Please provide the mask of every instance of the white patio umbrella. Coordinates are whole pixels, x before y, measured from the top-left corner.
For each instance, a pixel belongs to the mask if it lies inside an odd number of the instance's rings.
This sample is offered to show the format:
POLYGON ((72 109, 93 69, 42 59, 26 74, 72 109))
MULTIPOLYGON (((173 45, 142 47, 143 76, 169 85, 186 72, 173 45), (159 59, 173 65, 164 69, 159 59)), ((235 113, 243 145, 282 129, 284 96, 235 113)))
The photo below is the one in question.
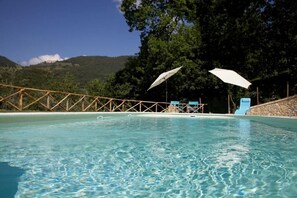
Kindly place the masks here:
MULTIPOLYGON (((169 78, 176 73, 182 68, 182 67, 182 66, 175 69, 162 73, 158 76, 158 77, 151 85, 148 89, 147 91, 151 89, 156 86, 157 86, 168 79, 169 78)), ((166 103, 167 101, 167 81, 166 83, 166 103)))
POLYGON ((224 69, 216 68, 215 69, 208 71, 213 74, 222 80, 223 82, 235 85, 248 89, 248 87, 252 84, 233 70, 224 69))
MULTIPOLYGON (((223 82, 235 85, 248 89, 248 87, 252 84, 233 70, 224 69, 216 68, 215 69, 208 71, 213 74, 222 80, 223 82)), ((230 97, 228 94, 228 112, 230 115, 230 97)))

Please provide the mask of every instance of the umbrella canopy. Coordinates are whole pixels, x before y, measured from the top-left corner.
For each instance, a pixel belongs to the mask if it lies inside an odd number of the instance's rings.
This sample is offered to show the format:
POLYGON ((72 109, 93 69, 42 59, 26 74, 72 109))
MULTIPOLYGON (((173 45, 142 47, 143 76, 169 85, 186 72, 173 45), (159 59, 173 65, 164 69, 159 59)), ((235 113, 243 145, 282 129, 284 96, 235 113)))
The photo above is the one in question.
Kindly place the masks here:
POLYGON ((223 82, 235 85, 248 89, 248 87, 252 84, 233 70, 223 69, 215 68, 215 69, 208 71, 213 74, 222 80, 223 82))
POLYGON ((175 69, 165 72, 159 75, 158 77, 151 85, 148 89, 149 90, 154 87, 160 84, 165 81, 180 70, 182 67, 183 66, 179 67, 175 69))

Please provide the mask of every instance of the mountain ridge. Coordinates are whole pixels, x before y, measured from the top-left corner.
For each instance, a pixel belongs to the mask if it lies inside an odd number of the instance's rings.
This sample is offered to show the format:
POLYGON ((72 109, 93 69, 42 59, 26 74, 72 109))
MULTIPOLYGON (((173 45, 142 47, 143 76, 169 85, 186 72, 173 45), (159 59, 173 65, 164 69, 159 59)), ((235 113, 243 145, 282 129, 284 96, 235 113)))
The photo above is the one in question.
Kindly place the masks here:
POLYGON ((4 56, 1 56, 0 54, 0 67, 15 67, 20 66, 20 65, 11 60, 4 56))
MULTIPOLYGON (((36 65, 25 66, 21 66, 3 56, 0 56, 0 72, 5 70, 7 72, 6 68, 11 67, 18 67, 18 70, 14 71, 14 73, 9 76, 15 76, 13 84, 23 84, 24 81, 33 82, 32 78, 33 74, 37 74, 44 75, 44 79, 49 74, 58 78, 62 78, 66 75, 71 75, 80 85, 85 86, 90 80, 98 79, 103 81, 107 79, 111 75, 124 68, 127 61, 130 56, 119 56, 115 57, 101 56, 80 56, 69 58, 69 59, 52 63, 43 62, 36 65), (29 77, 31 74, 31 78, 29 77)), ((35 84, 34 82, 33 84, 28 84, 33 87, 35 84)), ((2 78, 6 76, 2 74, 2 78)), ((8 82, 11 80, 7 80, 4 82, 8 82)), ((4 81, 5 79, 1 79, 4 81)))

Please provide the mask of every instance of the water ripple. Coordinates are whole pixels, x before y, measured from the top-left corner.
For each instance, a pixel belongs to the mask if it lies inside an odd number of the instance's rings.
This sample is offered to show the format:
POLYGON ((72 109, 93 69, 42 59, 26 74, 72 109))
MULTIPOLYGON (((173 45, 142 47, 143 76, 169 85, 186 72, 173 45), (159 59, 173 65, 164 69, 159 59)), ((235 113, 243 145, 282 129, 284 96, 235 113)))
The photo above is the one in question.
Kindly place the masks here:
POLYGON ((252 197, 256 196, 279 197, 289 197, 297 194, 296 186, 297 178, 297 159, 292 157, 297 152, 296 133, 250 122, 244 123, 236 119, 206 120, 169 118, 140 118, 134 119, 131 115, 129 118, 108 120, 104 118, 87 121, 54 124, 47 126, 22 127, 1 133, 0 146, 0 161, 5 161, 15 166, 26 170, 19 183, 19 189, 15 197, 162 197, 252 197), (244 126, 242 131, 239 126, 244 126))

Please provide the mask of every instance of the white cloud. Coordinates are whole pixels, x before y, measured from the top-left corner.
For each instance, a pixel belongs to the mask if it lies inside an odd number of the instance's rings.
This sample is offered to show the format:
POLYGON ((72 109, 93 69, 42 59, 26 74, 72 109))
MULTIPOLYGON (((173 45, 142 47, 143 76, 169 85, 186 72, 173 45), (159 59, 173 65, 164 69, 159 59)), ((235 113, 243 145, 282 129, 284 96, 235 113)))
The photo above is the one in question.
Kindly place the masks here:
POLYGON ((52 63, 53 63, 57 61, 62 61, 67 59, 69 58, 61 58, 59 54, 55 54, 53 55, 42 55, 37 57, 31 58, 31 59, 27 61, 23 61, 21 64, 24 66, 35 65, 43 62, 52 63))
MULTIPOLYGON (((122 11, 120 9, 121 5, 123 1, 124 0, 112 0, 117 3, 117 7, 120 12, 122 13, 122 11)), ((142 0, 136 0, 134 4, 136 4, 136 8, 138 8, 142 2, 142 0)))
POLYGON ((123 0, 113 0, 115 3, 116 1, 117 7, 120 11, 120 7, 121 5, 123 0))

